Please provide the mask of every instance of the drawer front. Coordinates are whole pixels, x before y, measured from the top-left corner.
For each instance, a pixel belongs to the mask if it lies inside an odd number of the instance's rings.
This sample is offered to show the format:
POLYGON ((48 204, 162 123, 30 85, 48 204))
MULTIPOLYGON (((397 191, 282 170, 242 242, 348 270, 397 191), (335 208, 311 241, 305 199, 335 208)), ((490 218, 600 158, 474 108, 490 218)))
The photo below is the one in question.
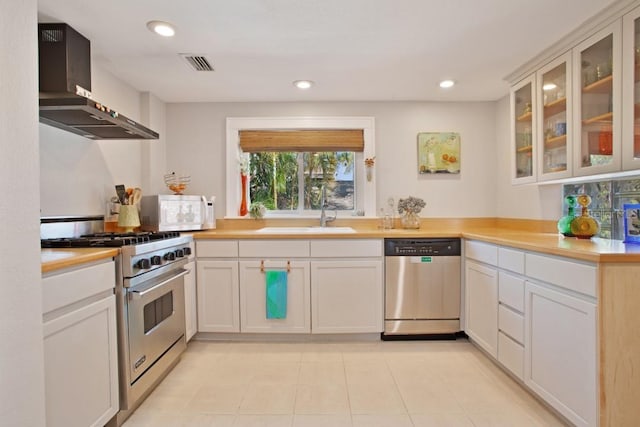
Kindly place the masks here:
POLYGON ((499 301, 504 304, 520 312, 524 312, 524 295, 525 281, 524 279, 508 273, 500 271, 499 276, 499 301))
POLYGON ((115 265, 114 261, 110 260, 109 261, 43 277, 42 282, 42 290, 43 314, 115 288, 116 284, 115 271, 115 265))
POLYGON ((519 314, 503 305, 499 305, 498 320, 499 330, 503 332, 521 344, 524 342, 524 320, 523 315, 519 314))
POLYGON ((577 262, 561 258, 526 253, 526 276, 533 278, 591 296, 596 298, 596 289, 597 271, 595 265, 577 262))
POLYGON ((498 250, 498 267, 509 270, 520 274, 524 274, 525 268, 525 256, 523 252, 516 250, 501 247, 498 250))
POLYGON ((478 261, 496 266, 498 265, 498 250, 497 246, 490 244, 482 242, 476 241, 465 241, 465 257, 473 259, 478 261))
POLYGON ((290 258, 309 257, 309 240, 241 240, 239 243, 239 257, 267 258, 275 258, 279 257, 290 258))
POLYGON ((233 258, 238 257, 238 241, 224 240, 212 240, 208 241, 196 241, 196 257, 211 257, 220 258, 231 257, 233 258))
POLYGON ((375 239, 355 240, 311 240, 311 257, 324 258, 337 258, 360 257, 381 257, 383 254, 383 247, 382 240, 375 239))
POLYGON ((498 332, 498 361, 502 364, 517 377, 523 381, 524 376, 524 347, 501 332, 498 332))

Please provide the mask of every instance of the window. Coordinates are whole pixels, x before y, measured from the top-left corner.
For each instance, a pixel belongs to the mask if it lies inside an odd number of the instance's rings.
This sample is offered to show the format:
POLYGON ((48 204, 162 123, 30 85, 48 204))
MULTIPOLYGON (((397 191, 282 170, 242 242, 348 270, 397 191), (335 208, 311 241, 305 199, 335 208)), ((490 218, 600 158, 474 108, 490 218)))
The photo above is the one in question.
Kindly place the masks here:
POLYGON ((255 152, 248 155, 250 181, 249 190, 249 197, 252 202, 262 202, 268 210, 281 213, 293 212, 302 213, 309 210, 321 209, 321 198, 322 186, 326 187, 326 205, 329 210, 352 211, 356 210, 355 152, 337 152, 255 152))
POLYGON ((351 215, 358 211, 364 211, 364 215, 375 216, 375 173, 369 181, 365 177, 364 159, 375 157, 373 135, 375 119, 367 117, 322 117, 318 118, 301 117, 227 118, 227 185, 226 216, 237 217, 241 196, 240 178, 241 162, 245 165, 250 176, 248 196, 251 202, 260 201, 270 210, 269 216, 288 215, 318 215, 322 185, 327 189, 327 208, 337 210, 340 215, 351 215))

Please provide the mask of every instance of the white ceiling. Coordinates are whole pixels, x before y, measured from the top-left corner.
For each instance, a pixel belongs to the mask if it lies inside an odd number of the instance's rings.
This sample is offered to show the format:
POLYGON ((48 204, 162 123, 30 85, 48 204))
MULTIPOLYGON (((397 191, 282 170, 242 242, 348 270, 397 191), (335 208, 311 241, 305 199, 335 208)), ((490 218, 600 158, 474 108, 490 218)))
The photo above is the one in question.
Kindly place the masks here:
POLYGON ((39 22, 66 22, 92 41, 93 59, 115 75, 140 91, 150 91, 166 102, 285 101, 496 100, 509 92, 505 76, 609 5, 614 0, 234 0, 113 0, 105 1, 69 0, 39 0, 39 22), (179 53, 204 54, 215 68, 215 72, 197 72, 187 66, 179 53), (166 20, 176 25, 177 35, 169 39, 152 34, 145 26, 149 20, 166 20), (291 82, 298 79, 311 79, 317 84, 309 91, 298 91, 291 82), (452 78, 459 83, 448 91, 438 88, 438 82, 445 78, 452 78))

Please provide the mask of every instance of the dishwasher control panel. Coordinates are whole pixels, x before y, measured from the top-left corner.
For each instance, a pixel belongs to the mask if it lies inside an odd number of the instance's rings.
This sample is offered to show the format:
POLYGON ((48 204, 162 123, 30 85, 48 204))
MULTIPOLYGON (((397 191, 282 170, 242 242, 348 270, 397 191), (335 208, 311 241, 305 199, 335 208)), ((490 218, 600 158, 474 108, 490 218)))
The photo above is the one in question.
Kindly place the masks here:
POLYGON ((406 238, 404 239, 385 239, 385 256, 420 256, 424 255, 433 256, 460 256, 461 252, 460 238, 406 238))

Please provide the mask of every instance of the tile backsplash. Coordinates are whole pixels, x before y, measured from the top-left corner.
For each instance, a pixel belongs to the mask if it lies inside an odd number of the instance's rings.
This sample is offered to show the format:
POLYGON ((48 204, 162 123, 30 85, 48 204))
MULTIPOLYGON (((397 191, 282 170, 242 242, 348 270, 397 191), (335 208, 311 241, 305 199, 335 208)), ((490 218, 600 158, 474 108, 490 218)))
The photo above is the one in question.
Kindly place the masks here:
MULTIPOLYGON (((623 205, 630 203, 640 203, 640 178, 633 179, 601 181, 576 184, 567 184, 563 186, 563 212, 566 214, 568 207, 564 201, 564 197, 571 195, 586 194, 590 196, 592 200, 589 210, 592 217, 599 221, 601 228, 598 236, 604 238, 619 240, 623 240, 624 236, 623 211, 623 205)), ((580 207, 578 205, 575 214, 580 215, 580 207)))

